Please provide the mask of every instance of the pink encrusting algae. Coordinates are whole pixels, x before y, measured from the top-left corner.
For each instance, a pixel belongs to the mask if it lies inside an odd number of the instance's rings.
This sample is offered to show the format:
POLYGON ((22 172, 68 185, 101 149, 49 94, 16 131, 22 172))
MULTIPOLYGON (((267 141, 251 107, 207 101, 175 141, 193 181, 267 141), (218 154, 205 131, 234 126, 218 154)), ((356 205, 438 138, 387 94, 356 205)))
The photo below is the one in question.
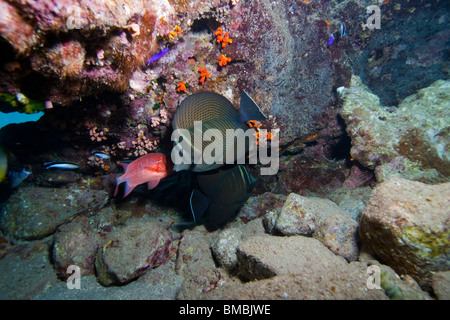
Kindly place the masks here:
POLYGON ((124 198, 137 186, 144 183, 148 183, 148 189, 150 190, 156 187, 160 180, 171 174, 173 166, 170 157, 162 153, 149 153, 129 163, 117 163, 124 168, 125 172, 122 176, 116 178, 116 188, 114 194, 115 197, 118 193, 120 183, 126 182, 124 198))

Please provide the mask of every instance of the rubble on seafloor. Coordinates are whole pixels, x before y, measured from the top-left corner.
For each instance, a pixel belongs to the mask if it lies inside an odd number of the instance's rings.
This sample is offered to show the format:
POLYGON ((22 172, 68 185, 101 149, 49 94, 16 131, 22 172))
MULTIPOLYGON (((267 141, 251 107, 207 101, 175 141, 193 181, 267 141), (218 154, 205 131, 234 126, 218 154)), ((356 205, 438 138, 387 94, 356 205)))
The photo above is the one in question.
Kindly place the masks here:
POLYGON ((367 17, 365 6, 374 1, 302 1, 286 0, 224 1, 126 1, 63 0, 59 5, 52 1, 0 1, 0 27, 2 60, 0 83, 1 111, 46 111, 40 122, 7 126, 0 131, 0 142, 34 172, 0 206, 0 299, 450 299, 449 205, 449 86, 445 44, 449 34, 446 6, 438 1, 383 1, 383 28, 371 31, 360 22, 367 17), (236 218, 215 232, 192 223, 183 206, 190 196, 163 184, 151 194, 137 188, 127 200, 112 198, 113 179, 109 173, 117 173, 116 162, 170 147, 170 123, 179 101, 202 89, 221 93, 237 106, 241 90, 247 90, 269 116, 266 126, 282 129, 279 172, 273 176, 259 176, 259 182, 236 218), (45 171, 41 163, 53 160, 73 160, 81 165, 76 172, 45 171), (67 290, 70 265, 80 267, 82 290, 67 290), (343 23, 348 34, 328 46, 330 34, 338 34, 343 23), (93 156, 94 149, 110 156, 104 159, 93 156))

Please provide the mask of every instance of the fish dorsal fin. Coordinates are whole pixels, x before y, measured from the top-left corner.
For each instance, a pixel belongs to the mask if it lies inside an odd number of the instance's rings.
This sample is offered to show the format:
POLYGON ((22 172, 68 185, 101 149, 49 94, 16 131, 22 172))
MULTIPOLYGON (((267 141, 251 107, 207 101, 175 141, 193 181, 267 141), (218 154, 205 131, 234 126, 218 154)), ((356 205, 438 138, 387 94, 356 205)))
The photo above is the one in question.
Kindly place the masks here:
POLYGON ((122 166, 122 167, 125 172, 127 168, 129 164, 129 163, 118 162, 117 164, 121 166, 122 166))
POLYGON ((242 122, 246 122, 250 120, 254 120, 261 121, 266 120, 267 117, 264 114, 261 109, 254 100, 250 97, 246 91, 241 92, 240 105, 240 110, 239 121, 242 122))
POLYGON ((194 189, 191 194, 190 201, 191 212, 193 216, 194 222, 196 222, 203 217, 209 206, 211 202, 210 199, 197 189, 194 189))

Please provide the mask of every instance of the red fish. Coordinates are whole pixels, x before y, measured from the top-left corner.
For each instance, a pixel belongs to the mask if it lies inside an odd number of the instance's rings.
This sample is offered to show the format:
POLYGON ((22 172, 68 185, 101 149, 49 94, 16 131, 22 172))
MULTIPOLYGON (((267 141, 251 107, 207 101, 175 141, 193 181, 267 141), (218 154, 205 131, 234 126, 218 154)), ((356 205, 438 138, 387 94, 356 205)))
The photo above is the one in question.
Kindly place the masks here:
POLYGON ((145 183, 147 183, 149 191, 150 190, 156 187, 161 179, 166 177, 172 173, 173 165, 169 156, 161 153, 150 153, 139 158, 129 163, 117 163, 124 168, 125 172, 122 176, 116 178, 116 188, 114 194, 115 197, 118 193, 119 185, 124 182, 126 182, 124 198, 138 185, 145 183))

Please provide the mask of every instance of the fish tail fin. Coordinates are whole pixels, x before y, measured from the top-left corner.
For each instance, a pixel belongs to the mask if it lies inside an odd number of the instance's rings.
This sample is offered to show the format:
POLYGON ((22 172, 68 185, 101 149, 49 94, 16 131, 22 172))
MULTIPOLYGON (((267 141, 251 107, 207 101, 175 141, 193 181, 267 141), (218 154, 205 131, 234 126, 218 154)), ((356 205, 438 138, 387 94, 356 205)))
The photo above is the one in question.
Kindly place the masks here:
POLYGON ((132 190, 133 190, 135 186, 132 185, 128 182, 126 182, 124 191, 124 195, 123 198, 124 198, 128 195, 129 195, 132 190))
POLYGON ((112 172, 111 174, 116 180, 116 187, 114 193, 114 197, 117 196, 119 189, 119 185, 123 182, 125 182, 120 178, 122 177, 116 177, 112 172))
POLYGON ((190 200, 190 204, 191 210, 195 224, 199 219, 201 219, 207 210, 211 202, 210 199, 201 192, 198 190, 194 189, 191 194, 190 200))
POLYGON ((246 91, 241 92, 240 105, 240 111, 239 120, 242 124, 242 122, 246 122, 250 120, 254 120, 261 121, 266 120, 267 117, 264 114, 261 109, 254 100, 250 97, 246 91))

